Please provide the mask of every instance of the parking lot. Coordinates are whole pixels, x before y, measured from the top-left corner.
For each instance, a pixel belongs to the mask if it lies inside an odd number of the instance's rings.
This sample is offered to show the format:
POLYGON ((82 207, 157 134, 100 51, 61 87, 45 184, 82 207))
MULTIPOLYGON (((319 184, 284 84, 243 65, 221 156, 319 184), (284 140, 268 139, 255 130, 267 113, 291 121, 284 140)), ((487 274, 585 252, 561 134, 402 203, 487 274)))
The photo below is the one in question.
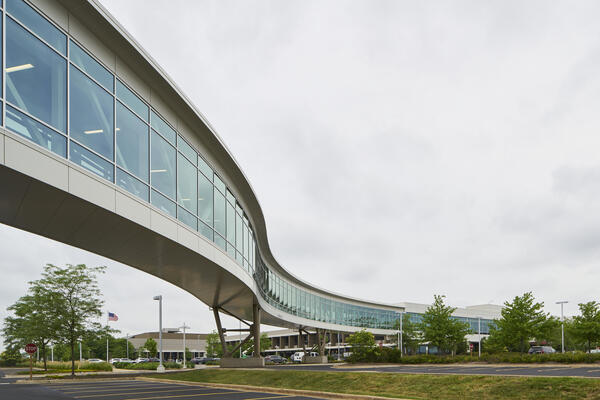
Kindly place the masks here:
POLYGON ((277 399, 281 398, 297 400, 314 398, 299 396, 250 391, 242 391, 176 383, 167 383, 136 380, 112 380, 110 381, 90 381, 70 383, 61 382, 44 385, 46 399, 63 399, 118 400, 146 400, 175 399, 179 400, 192 399, 250 400, 277 399))

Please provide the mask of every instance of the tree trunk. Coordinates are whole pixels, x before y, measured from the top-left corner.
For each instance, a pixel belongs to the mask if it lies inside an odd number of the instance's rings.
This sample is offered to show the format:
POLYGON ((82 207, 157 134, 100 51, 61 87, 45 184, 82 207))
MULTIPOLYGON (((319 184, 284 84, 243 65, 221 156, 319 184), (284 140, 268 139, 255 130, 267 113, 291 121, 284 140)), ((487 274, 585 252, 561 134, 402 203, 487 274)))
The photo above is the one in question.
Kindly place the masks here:
POLYGON ((75 369, 75 352, 74 354, 75 348, 75 344, 73 339, 70 340, 71 354, 71 375, 74 379, 75 373, 74 374, 75 369))
POLYGON ((46 346, 42 340, 41 346, 42 356, 43 358, 44 370, 47 371, 47 359, 46 350, 46 346))

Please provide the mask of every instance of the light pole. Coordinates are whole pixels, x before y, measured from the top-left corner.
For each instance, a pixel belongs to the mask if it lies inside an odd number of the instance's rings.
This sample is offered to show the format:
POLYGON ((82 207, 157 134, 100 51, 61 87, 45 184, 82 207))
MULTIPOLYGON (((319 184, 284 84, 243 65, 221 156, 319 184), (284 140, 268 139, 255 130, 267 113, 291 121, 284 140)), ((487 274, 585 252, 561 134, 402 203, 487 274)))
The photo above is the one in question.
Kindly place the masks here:
POLYGON ((128 360, 129 358, 129 354, 128 343, 128 339, 129 337, 127 332, 126 337, 126 356, 128 360))
POLYGON ((403 312, 401 312, 400 315, 400 327, 399 338, 400 354, 401 359, 403 356, 403 312))
POLYGON ((568 301, 559 301, 555 303, 558 304, 560 304, 561 308, 561 343, 562 353, 566 352, 565 351, 564 340, 564 317, 563 310, 564 304, 568 303, 568 301))
POLYGON ((481 317, 478 317, 478 356, 480 359, 481 355, 481 317))
POLYGON ((165 369, 163 365, 163 358, 162 335, 162 295, 158 295, 153 297, 153 300, 158 300, 159 302, 159 365, 157 368, 157 372, 165 372, 165 369))
POLYGON ((186 368, 186 339, 185 335, 186 333, 186 329, 188 329, 191 327, 186 326, 184 321, 183 326, 182 326, 179 328, 183 330, 183 368, 186 368))

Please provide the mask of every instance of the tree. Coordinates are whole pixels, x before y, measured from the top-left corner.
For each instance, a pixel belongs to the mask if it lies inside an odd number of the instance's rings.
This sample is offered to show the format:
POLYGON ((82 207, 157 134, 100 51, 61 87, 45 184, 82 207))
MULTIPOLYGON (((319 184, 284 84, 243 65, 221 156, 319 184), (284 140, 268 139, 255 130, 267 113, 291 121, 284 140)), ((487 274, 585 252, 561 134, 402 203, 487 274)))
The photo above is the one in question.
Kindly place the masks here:
POLYGON ((207 335, 206 346, 206 353, 208 357, 222 357, 223 355, 222 348, 220 340, 219 335, 216 331, 212 331, 211 333, 207 335))
POLYGON ((76 355, 75 348, 77 342, 91 331, 97 331, 101 329, 101 325, 94 320, 102 315, 101 310, 103 302, 100 298, 101 294, 97 282, 96 275, 104 272, 105 267, 88 267, 84 264, 73 265, 67 264, 65 268, 47 264, 42 274, 42 278, 38 281, 42 296, 54 296, 54 315, 57 325, 56 333, 57 339, 69 344, 71 359, 71 375, 74 376, 75 370, 75 359, 76 355))
POLYGON ((444 304, 444 296, 434 295, 434 303, 429 307, 423 315, 422 322, 418 325, 423 335, 423 340, 429 342, 438 348, 438 353, 449 352, 455 353, 458 349, 460 344, 465 342, 465 336, 470 332, 470 328, 468 324, 452 317, 452 313, 457 309, 444 304))
POLYGON ((573 323, 572 330, 575 335, 587 344, 587 351, 591 351, 592 343, 597 343, 600 339, 600 303, 591 300, 590 302, 578 304, 581 315, 573 317, 573 323))
POLYGON ((556 320, 543 312, 543 303, 536 303, 531 291, 520 296, 516 296, 511 303, 505 301, 504 306, 501 312, 501 318, 494 321, 495 327, 491 327, 490 332, 490 339, 502 344, 510 351, 517 351, 524 353, 529 340, 535 338, 541 338, 548 335, 550 330, 556 325, 556 320))
POLYGON ((8 347, 23 348, 27 343, 34 343, 39 347, 39 351, 44 363, 44 369, 47 370, 47 347, 50 342, 56 338, 56 318, 54 317, 55 301, 55 295, 44 291, 40 286, 39 281, 30 282, 29 294, 20 298, 17 302, 7 308, 7 310, 12 312, 15 316, 9 316, 5 318, 3 332, 5 345, 8 347))
POLYGON ((347 342, 352 348, 352 354, 351 359, 358 361, 365 361, 369 360, 371 355, 374 351, 375 347, 375 339, 373 334, 363 329, 362 331, 356 332, 348 337, 347 342))
MULTIPOLYGON (((263 352, 271 347, 271 340, 266 333, 262 333, 260 337, 260 352, 263 352)), ((253 354, 254 350, 254 339, 252 336, 242 347, 242 354, 253 354)), ((230 355, 234 358, 239 358, 239 351, 233 352, 238 343, 236 342, 228 344, 227 348, 230 355)), ((219 340, 217 334, 217 339, 218 349, 221 349, 219 340)), ((207 344, 207 354, 208 352, 208 342, 207 344)), ((220 354, 219 357, 223 357, 220 354)))
POLYGON ((148 338, 144 344, 144 346, 143 346, 148 353, 152 356, 150 357, 155 357, 157 354, 157 342, 152 338, 148 338))
MULTIPOLYGON (((416 323, 412 322, 411 318, 409 314, 404 313, 402 317, 402 326, 400 326, 400 320, 396 320, 394 325, 394 329, 399 331, 402 327, 402 349, 405 354, 416 353, 420 340, 420 332, 418 331, 418 327, 416 323)), ((398 335, 394 335, 392 342, 398 344, 398 335)))

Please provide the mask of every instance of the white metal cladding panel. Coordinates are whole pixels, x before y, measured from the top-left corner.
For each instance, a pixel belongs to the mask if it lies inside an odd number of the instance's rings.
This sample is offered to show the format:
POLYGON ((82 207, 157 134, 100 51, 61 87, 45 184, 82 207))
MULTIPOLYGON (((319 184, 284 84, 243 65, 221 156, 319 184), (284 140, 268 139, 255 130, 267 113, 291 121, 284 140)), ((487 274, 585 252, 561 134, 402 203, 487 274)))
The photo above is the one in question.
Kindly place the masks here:
POLYGON ((178 117, 162 98, 154 91, 151 91, 150 99, 148 99, 152 107, 156 109, 161 116, 169 122, 172 126, 176 128, 178 123, 178 117))
POLYGON ((4 144, 5 140, 4 135, 0 135, 0 163, 4 164, 4 144))
POLYGON ((5 137, 5 165, 11 168, 63 190, 68 192, 69 182, 69 168, 62 162, 33 148, 34 144, 29 146, 9 137, 5 137))
POLYGON ((110 211, 115 212, 115 189, 104 183, 99 181, 98 178, 92 177, 73 168, 69 168, 69 193, 70 193, 109 210, 110 211))
POLYGON ((116 192, 116 213, 137 223, 147 228, 150 228, 151 217, 150 216, 150 208, 146 205, 128 195, 124 194, 120 192, 116 192))
POLYGON ((177 242, 177 224, 173 221, 159 213, 151 209, 151 218, 150 223, 151 229, 168 238, 172 240, 177 242))
POLYGON ((197 235, 184 227, 179 225, 178 228, 178 243, 187 247, 191 249, 196 252, 198 252, 198 241, 199 239, 197 235))

